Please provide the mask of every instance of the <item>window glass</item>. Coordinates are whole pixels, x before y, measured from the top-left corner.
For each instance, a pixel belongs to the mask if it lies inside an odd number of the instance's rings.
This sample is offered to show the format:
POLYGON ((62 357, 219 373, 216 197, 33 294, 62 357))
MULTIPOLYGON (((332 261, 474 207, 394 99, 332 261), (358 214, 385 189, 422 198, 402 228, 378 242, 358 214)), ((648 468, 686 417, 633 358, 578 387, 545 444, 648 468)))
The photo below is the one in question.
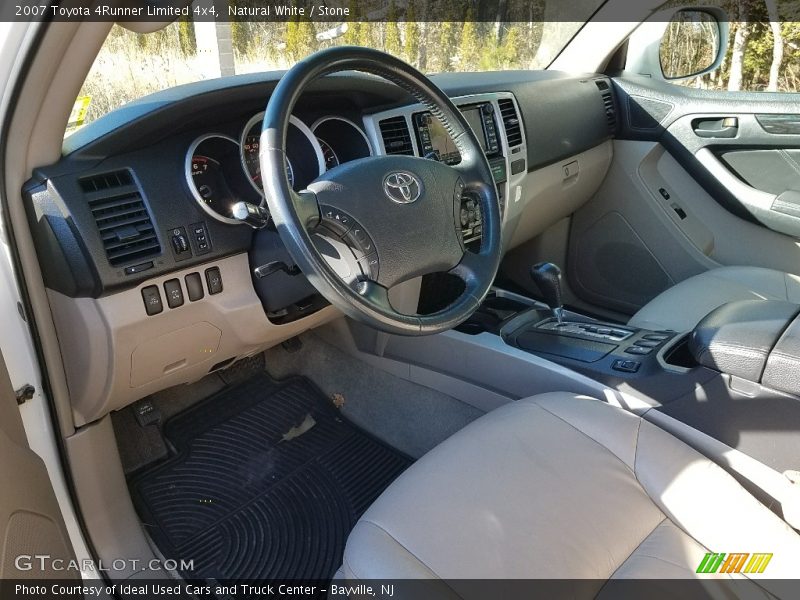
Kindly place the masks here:
POLYGON ((730 33, 726 55, 720 67, 711 73, 677 82, 681 85, 703 89, 737 91, 800 92, 800 4, 795 0, 724 0, 716 3, 725 9, 730 19, 730 33))
MULTIPOLYGON (((350 3, 355 12, 373 4, 386 12, 380 21, 315 22, 298 20, 283 22, 238 21, 228 22, 197 22, 184 18, 152 34, 136 34, 114 25, 80 92, 67 134, 124 104, 160 90, 191 82, 228 75, 285 69, 319 49, 339 45, 359 45, 380 49, 400 57, 426 73, 520 69, 540 69, 548 66, 584 24, 558 15, 561 0, 507 0, 500 4, 505 12, 494 21, 476 20, 470 8, 464 11, 462 2, 454 4, 465 16, 463 22, 416 21, 427 4, 422 0, 395 3, 381 0, 362 0, 350 3)), ((569 17, 589 17, 604 0, 572 0, 569 17)), ((456 0, 428 0, 431 6, 456 0)))

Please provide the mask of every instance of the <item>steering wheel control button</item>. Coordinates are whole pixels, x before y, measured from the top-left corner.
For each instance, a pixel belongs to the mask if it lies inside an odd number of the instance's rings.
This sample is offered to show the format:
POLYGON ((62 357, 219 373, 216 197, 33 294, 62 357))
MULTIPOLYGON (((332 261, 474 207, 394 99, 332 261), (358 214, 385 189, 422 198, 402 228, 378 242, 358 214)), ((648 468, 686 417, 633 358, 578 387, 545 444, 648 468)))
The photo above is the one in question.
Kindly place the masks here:
POLYGON ((373 241, 361 225, 357 225, 345 236, 344 240, 352 250, 357 259, 371 254, 376 251, 375 245, 373 241))
POLYGON ((365 276, 373 280, 377 280, 379 275, 379 261, 377 253, 373 253, 359 259, 359 265, 364 276, 365 276))
POLYGON ((169 280, 164 283, 164 290, 167 302, 170 309, 178 308, 184 304, 184 298, 179 279, 178 278, 169 280))
POLYGON ((223 284, 220 269, 217 267, 213 267, 205 270, 205 276, 209 294, 213 295, 221 293, 223 290, 223 284))
POLYGON ((141 291, 142 295, 147 316, 152 316, 161 313, 163 310, 163 305, 158 286, 153 285, 145 287, 141 291))
POLYGON ((196 254, 201 255, 206 254, 211 251, 211 245, 206 225, 204 222, 201 222, 190 225, 189 227, 194 243, 196 254))
POLYGON ((628 359, 618 359, 613 362, 612 367, 613 370, 619 371, 627 373, 636 373, 641 366, 641 362, 639 361, 628 359))
POLYGON ((352 217, 340 210, 330 206, 322 205, 320 209, 322 220, 322 225, 340 238, 345 236, 353 226, 355 222, 352 217))
POLYGON ((473 199, 465 197, 461 199, 460 222, 461 225, 460 234, 464 244, 471 244, 481 239, 482 229, 482 218, 480 204, 473 199))
POLYGON ((204 297, 204 290, 201 275, 195 272, 196 273, 191 273, 185 276, 185 281, 188 297, 191 302, 194 302, 200 300, 204 297))
POLYGON ((185 227, 180 226, 168 230, 168 234, 170 241, 170 246, 175 260, 179 261, 187 259, 192 256, 192 252, 187 233, 185 227))
POLYGON ((634 345, 625 349, 625 353, 629 354, 640 355, 646 355, 651 353, 654 349, 640 346, 634 345))

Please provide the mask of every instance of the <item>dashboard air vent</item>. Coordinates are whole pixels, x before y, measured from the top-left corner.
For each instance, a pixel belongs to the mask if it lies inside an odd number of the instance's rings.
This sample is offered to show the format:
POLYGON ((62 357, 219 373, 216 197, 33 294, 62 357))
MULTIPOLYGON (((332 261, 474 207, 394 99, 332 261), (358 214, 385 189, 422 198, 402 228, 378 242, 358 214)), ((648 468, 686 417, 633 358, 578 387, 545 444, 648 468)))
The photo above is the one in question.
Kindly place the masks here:
POLYGON ((380 121, 379 125, 385 148, 387 154, 392 155, 413 155, 414 153, 408 125, 404 116, 398 116, 380 121))
POLYGON ((596 79, 595 83, 599 90, 604 104, 604 108, 609 131, 611 134, 615 133, 617 121, 616 118, 616 111, 614 103, 613 93, 607 81, 603 79, 596 79))
POLYGON ((508 146, 511 148, 522 144, 521 124, 514 103, 511 99, 505 98, 498 101, 499 106, 506 134, 508 146))
POLYGON ((129 171, 125 170, 82 178, 79 183, 98 229, 106 254, 111 265, 117 266, 142 260, 160 254, 161 248, 151 218, 140 192, 129 171))

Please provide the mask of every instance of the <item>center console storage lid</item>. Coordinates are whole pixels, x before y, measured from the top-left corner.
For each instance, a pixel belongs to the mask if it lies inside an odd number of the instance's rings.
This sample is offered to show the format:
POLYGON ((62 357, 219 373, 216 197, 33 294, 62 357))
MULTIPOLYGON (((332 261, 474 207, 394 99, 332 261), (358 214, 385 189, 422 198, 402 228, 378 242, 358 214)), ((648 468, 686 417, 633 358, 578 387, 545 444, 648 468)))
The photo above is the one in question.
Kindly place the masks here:
MULTIPOLYGON (((790 302, 758 300, 744 300, 725 304, 709 313, 697 326, 692 333, 689 342, 689 348, 696 359, 701 365, 755 382, 761 382, 770 359, 774 365, 770 370, 772 379, 779 380, 783 374, 776 373, 786 368, 778 365, 780 361, 777 357, 773 360, 771 355, 783 340, 784 331, 794 328, 795 338, 785 340, 786 349, 794 351, 795 367, 800 366, 800 324, 794 321, 800 311, 800 306, 790 302)), ((795 393, 800 389, 800 377, 796 377, 795 393)), ((768 381, 763 384, 772 387, 768 381)))
POLYGON ((800 318, 796 318, 785 329, 770 353, 762 377, 761 383, 766 386, 777 390, 797 395, 800 394, 800 318))

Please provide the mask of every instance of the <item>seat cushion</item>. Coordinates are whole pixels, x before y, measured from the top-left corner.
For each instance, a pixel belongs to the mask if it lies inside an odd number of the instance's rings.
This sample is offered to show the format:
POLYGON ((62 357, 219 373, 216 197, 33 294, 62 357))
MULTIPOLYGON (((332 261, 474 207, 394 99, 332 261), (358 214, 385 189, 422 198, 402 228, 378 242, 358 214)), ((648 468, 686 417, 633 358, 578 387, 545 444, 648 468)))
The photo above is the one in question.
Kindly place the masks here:
POLYGON ((800 555, 800 536, 757 501, 722 469, 652 423, 598 400, 556 392, 511 403, 475 421, 423 457, 392 484, 359 521, 348 539, 342 572, 346 579, 442 578, 447 580, 556 578, 586 580, 581 595, 595 596, 608 578, 684 578, 692 576, 706 552, 772 552, 774 556, 765 574, 774 577, 797 576, 796 557, 800 555))
POLYGON ((680 332, 691 331, 703 317, 719 306, 732 301, 753 299, 782 300, 800 304, 800 277, 780 271, 756 267, 721 267, 690 277, 658 295, 635 314, 629 322, 630 326, 653 330, 672 330, 680 332))

